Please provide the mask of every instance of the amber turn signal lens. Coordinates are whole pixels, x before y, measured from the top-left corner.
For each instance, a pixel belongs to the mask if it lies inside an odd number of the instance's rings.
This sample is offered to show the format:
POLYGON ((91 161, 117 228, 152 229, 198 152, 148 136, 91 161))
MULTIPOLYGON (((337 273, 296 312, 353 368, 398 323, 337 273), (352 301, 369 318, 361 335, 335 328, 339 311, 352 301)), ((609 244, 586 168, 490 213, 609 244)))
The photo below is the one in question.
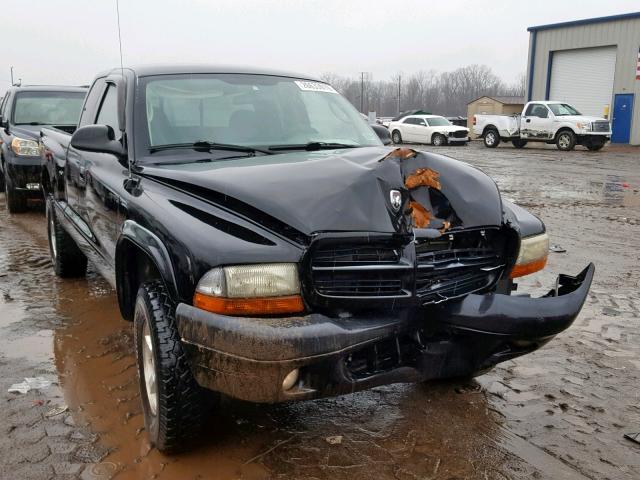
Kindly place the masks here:
POLYGON ((547 261, 547 257, 545 257, 527 264, 519 265, 515 265, 513 269, 510 274, 511 279, 524 276, 541 270, 545 267, 547 261))
POLYGON ((215 297, 196 292, 194 296, 194 306, 201 309, 215 313, 233 316, 287 314, 303 312, 304 306, 301 296, 297 295, 265 298, 231 298, 215 297))

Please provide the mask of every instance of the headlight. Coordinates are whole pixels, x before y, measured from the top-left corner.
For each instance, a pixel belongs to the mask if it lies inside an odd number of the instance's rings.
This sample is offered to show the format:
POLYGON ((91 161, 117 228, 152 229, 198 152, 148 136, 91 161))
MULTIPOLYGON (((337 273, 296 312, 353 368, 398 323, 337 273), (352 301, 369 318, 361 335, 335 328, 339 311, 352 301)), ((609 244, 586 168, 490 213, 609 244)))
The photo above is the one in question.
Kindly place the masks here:
POLYGON ((241 265, 215 268, 206 273, 198 283, 194 297, 194 306, 213 312, 229 315, 264 315, 302 312, 304 307, 300 293, 300 284, 296 264, 288 263, 275 263, 269 264, 241 265))
POLYGON ((514 278, 530 274, 543 269, 546 265, 549 248, 549 240, 548 236, 545 232, 544 234, 524 238, 521 240, 519 253, 514 267, 509 277, 514 278))
POLYGON ((586 131, 591 131, 592 129, 592 124, 589 122, 584 122, 586 123, 580 122, 579 122, 576 124, 579 129, 586 131))
POLYGON ((23 156, 40 156, 40 150, 38 142, 32 140, 24 139, 16 137, 11 141, 11 147, 13 151, 16 155, 23 156))

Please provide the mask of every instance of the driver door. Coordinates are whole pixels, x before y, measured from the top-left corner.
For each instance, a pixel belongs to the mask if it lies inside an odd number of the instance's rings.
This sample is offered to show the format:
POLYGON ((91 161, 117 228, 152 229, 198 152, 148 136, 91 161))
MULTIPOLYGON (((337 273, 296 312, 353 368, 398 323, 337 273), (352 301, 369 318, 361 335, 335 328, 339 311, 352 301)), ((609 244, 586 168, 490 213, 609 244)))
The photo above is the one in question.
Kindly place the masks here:
POLYGON ((521 126, 521 137, 528 139, 551 139, 553 135, 552 134, 551 123, 552 121, 551 114, 548 108, 543 104, 532 103, 528 106, 524 117, 523 115, 521 126))

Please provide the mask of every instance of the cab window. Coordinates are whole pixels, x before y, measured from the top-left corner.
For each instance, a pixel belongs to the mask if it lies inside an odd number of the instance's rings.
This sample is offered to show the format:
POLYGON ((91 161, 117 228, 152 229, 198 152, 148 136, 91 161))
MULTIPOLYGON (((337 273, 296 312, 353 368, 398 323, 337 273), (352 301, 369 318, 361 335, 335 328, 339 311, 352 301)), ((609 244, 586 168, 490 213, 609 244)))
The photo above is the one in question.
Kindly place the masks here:
POLYGON ((115 85, 109 84, 106 91, 96 119, 96 124, 101 125, 107 125, 113 128, 116 135, 116 139, 120 138, 120 133, 118 121, 117 108, 117 90, 115 85))
POLYGON ((104 92, 105 83, 104 78, 100 78, 95 81, 88 94, 84 103, 79 122, 79 127, 87 125, 93 124, 96 117, 96 108, 104 92))
POLYGON ((541 104, 530 104, 525 113, 525 116, 528 116, 542 118, 548 118, 548 111, 546 107, 541 104))

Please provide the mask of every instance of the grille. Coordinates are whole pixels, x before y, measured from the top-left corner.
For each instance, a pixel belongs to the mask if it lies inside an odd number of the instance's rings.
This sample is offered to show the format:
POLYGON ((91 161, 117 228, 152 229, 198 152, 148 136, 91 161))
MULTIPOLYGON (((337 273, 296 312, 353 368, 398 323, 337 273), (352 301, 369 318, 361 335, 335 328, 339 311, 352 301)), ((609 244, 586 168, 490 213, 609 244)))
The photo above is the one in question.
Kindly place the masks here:
POLYGON ((314 291, 322 297, 375 299, 411 297, 414 291, 421 304, 436 303, 486 289, 495 284, 502 273, 505 263, 504 256, 505 240, 497 230, 459 232, 445 235, 437 239, 418 239, 415 244, 416 264, 402 256, 403 248, 387 244, 346 245, 335 240, 331 244, 312 249, 311 260, 312 274, 311 278, 314 291))
POLYGON ((373 279, 351 278, 339 274, 337 275, 322 275, 315 279, 315 286, 317 291, 323 295, 327 296, 344 297, 375 297, 398 296, 403 295, 401 280, 397 279, 373 279))
POLYGON ((397 263, 400 257, 400 253, 398 249, 389 248, 389 246, 368 246, 352 246, 320 249, 313 255, 313 265, 317 267, 348 266, 355 266, 365 264, 388 264, 397 263))
POLYGON ((460 130, 462 131, 458 131, 452 132, 450 133, 450 137, 459 138, 464 138, 468 136, 468 133, 465 131, 460 130))
POLYGON ((592 123, 593 127, 593 131, 596 132, 609 132, 610 130, 610 125, 608 121, 596 121, 592 123))
POLYGON ((485 289, 491 286, 499 279, 504 267, 504 260, 502 256, 502 243, 495 232, 478 231, 480 232, 465 232, 442 239, 422 242, 416 248, 417 263, 416 284, 416 293, 423 304, 434 303, 458 297, 485 289))
POLYGON ((346 245, 341 244, 321 247, 313 253, 312 260, 313 285, 317 293, 324 296, 342 298, 380 298, 409 296, 410 292, 403 288, 402 275, 402 270, 413 269, 412 265, 401 261, 401 249, 386 244, 346 245))

